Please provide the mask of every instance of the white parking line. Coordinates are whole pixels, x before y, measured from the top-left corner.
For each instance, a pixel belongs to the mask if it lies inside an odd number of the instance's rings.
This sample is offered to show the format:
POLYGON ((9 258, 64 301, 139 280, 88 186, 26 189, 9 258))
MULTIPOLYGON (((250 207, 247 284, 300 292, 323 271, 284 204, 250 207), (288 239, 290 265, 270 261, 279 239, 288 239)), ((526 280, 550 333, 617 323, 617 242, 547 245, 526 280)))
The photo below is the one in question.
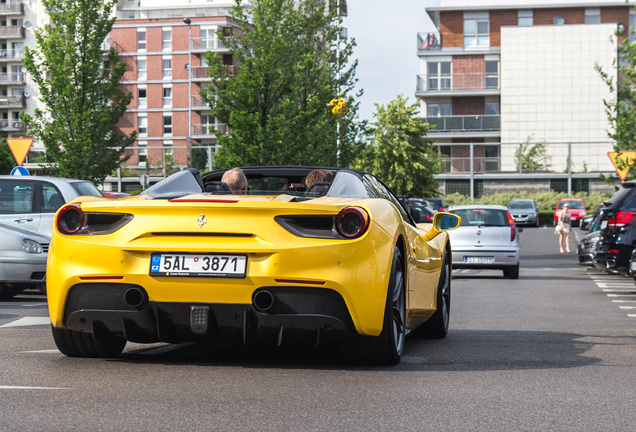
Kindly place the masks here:
POLYGON ((14 389, 29 390, 71 390, 71 388, 51 387, 43 387, 21 386, 6 386, 0 385, 0 390, 14 389))
POLYGON ((636 294, 636 288, 627 289, 629 288, 624 289, 606 288, 605 288, 601 291, 606 292, 620 292, 631 293, 629 292, 636 294))
POLYGON ((50 317, 24 317, 14 321, 0 326, 0 328, 13 327, 27 326, 42 325, 50 325, 50 317))

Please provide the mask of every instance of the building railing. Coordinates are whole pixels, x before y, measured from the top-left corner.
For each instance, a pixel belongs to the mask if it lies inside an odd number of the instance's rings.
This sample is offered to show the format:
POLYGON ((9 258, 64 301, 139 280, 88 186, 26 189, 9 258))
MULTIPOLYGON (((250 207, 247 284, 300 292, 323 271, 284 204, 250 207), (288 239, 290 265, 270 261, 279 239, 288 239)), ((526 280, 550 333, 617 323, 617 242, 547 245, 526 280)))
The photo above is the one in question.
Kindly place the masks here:
POLYGON ((418 75, 416 89, 418 91, 451 91, 474 90, 499 90, 499 78, 498 74, 492 73, 454 73, 446 75, 418 75))
POLYGON ((225 50, 229 47, 224 43, 230 38, 228 37, 222 39, 214 38, 211 39, 207 38, 191 38, 191 46, 190 46, 192 50, 212 50, 225 50))
POLYGON ((420 32, 417 36, 417 50, 430 50, 434 49, 438 50, 441 49, 441 36, 439 32, 420 32))
POLYGON ((0 4, 0 14, 5 14, 3 15, 14 13, 19 14, 23 14, 24 12, 24 6, 22 3, 14 2, 10 2, 8 3, 4 3, 0 4))
POLYGON ((0 37, 13 37, 11 36, 20 37, 24 37, 24 27, 20 26, 0 26, 0 37))
POLYGON ((25 100, 24 96, 0 96, 0 108, 12 107, 16 107, 23 108, 25 105, 25 100))
MULTIPOLYGON (((199 66, 197 67, 192 67, 192 78, 194 79, 209 78, 209 72, 212 68, 208 66, 199 66)), ((232 65, 227 66, 229 67, 230 74, 235 75, 235 67, 232 65)))
POLYGON ((227 133, 228 129, 227 124, 217 123, 219 124, 192 124, 192 136, 203 136, 212 137, 216 136, 216 132, 227 133))
POLYGON ((421 120, 436 127, 428 132, 430 133, 447 132, 465 132, 488 131, 496 131, 501 129, 500 122, 500 115, 468 115, 464 116, 452 116, 426 117, 421 120))
POLYGON ((3 60, 22 60, 24 56, 24 50, 20 49, 0 49, 0 61, 3 60))
POLYGON ((21 131, 25 130, 25 126, 22 121, 18 120, 13 120, 4 119, 0 120, 0 130, 17 130, 21 131))
POLYGON ((24 83, 25 79, 25 75, 22 73, 15 74, 9 73, 0 73, 0 84, 17 84, 24 83))

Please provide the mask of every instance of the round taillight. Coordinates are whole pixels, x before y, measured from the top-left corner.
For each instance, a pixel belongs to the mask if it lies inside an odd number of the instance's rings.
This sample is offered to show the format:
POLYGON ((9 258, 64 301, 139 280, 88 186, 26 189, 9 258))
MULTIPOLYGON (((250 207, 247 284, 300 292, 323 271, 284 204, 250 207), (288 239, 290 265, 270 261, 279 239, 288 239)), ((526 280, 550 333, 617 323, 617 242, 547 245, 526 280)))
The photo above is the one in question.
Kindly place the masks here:
POLYGON ((338 215, 336 221, 336 228, 339 234, 347 238, 355 238, 360 236, 367 230, 369 222, 368 215, 363 209, 356 207, 347 207, 342 209, 338 215))
POLYGON ((59 210, 57 217, 57 229, 63 234, 75 234, 81 230, 85 223, 85 214, 81 209, 79 204, 72 204, 66 206, 59 210))

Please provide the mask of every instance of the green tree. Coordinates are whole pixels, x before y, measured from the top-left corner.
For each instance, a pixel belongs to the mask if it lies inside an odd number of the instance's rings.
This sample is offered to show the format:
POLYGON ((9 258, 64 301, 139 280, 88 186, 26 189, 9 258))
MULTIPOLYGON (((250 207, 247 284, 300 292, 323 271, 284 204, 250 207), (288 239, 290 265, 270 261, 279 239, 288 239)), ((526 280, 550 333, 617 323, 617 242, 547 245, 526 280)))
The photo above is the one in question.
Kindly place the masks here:
POLYGON ((356 162, 362 170, 370 172, 380 178, 399 195, 405 195, 434 197, 438 195, 438 184, 433 176, 440 170, 442 161, 433 143, 425 138, 431 127, 428 123, 422 122, 418 115, 418 104, 407 105, 407 99, 402 95, 398 95, 396 99, 384 106, 376 104, 375 122, 368 128, 371 145, 364 150, 356 162))
POLYGON ((35 109, 33 116, 22 113, 21 117, 30 133, 44 144, 48 157, 53 160, 52 172, 56 175, 100 182, 117 168, 122 161, 124 149, 135 141, 136 134, 127 137, 115 128, 133 96, 124 92, 118 85, 126 69, 126 65, 120 61, 114 48, 105 51, 102 46, 112 27, 115 17, 110 14, 116 1, 90 0, 42 0, 51 22, 35 29, 36 49, 25 48, 25 66, 39 90, 39 99, 46 106, 45 110, 35 109))
MULTIPOLYGON (((614 150, 618 152, 636 150, 636 43, 631 42, 630 37, 626 37, 618 46, 617 59, 614 59, 611 71, 605 71, 597 62, 594 67, 608 87, 611 94, 616 94, 615 98, 603 100, 607 117, 611 126, 607 133, 609 138, 615 142, 614 150)), ((622 159, 616 161, 617 168, 622 170, 628 167, 622 159)), ((636 178, 636 172, 630 171, 629 178, 636 178)), ((618 38, 618 34, 614 36, 618 38)), ((612 181, 608 178, 608 182, 612 181)))
POLYGON ((551 166, 551 156, 548 152, 547 143, 545 142, 533 143, 533 135, 530 135, 524 143, 520 144, 520 148, 515 151, 515 156, 516 167, 520 167, 520 156, 521 158, 521 171, 541 171, 548 170, 551 166))
POLYGON ((0 175, 6 175, 10 174, 11 170, 16 166, 16 162, 10 149, 6 141, 6 138, 2 138, 0 141, 0 175))
POLYGON ((239 25, 232 34, 221 34, 231 51, 235 65, 230 65, 227 57, 207 52, 206 58, 211 70, 212 85, 201 93, 219 121, 228 125, 228 133, 219 135, 220 152, 215 156, 215 167, 281 164, 348 166, 361 144, 358 138, 359 127, 355 122, 358 105, 348 94, 353 91, 357 61, 349 64, 348 59, 355 44, 353 40, 340 40, 342 22, 335 0, 324 2, 309 0, 252 0, 252 8, 241 7, 241 1, 237 0, 229 15, 239 25), (348 103, 348 113, 343 117, 333 114, 328 105, 330 100, 343 97, 348 103), (339 122, 340 141, 337 134, 339 122))

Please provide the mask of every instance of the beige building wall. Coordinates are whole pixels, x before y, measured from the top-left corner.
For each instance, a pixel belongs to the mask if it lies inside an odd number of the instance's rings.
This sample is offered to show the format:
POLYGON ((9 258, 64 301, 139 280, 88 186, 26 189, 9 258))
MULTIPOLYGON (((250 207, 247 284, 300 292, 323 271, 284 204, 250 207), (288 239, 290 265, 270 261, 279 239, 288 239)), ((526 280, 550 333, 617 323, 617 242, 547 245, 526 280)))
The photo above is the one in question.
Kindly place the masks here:
MULTIPOLYGON (((501 31, 501 147, 502 170, 515 170, 514 151, 519 148, 518 144, 533 136, 534 142, 561 143, 577 143, 572 162, 574 170, 581 171, 586 165, 589 170, 614 171, 607 154, 612 149, 607 132, 609 126, 603 102, 614 98, 594 67, 597 62, 606 72, 616 74, 616 65, 612 64, 617 54, 616 42, 612 36, 616 30, 616 25, 611 24, 559 26, 503 27, 501 31), (509 146, 504 143, 517 143, 509 146), (578 143, 595 143, 586 145, 578 143)), ((567 145, 553 145, 549 150, 552 157, 552 169, 556 171, 567 171, 567 145)))

